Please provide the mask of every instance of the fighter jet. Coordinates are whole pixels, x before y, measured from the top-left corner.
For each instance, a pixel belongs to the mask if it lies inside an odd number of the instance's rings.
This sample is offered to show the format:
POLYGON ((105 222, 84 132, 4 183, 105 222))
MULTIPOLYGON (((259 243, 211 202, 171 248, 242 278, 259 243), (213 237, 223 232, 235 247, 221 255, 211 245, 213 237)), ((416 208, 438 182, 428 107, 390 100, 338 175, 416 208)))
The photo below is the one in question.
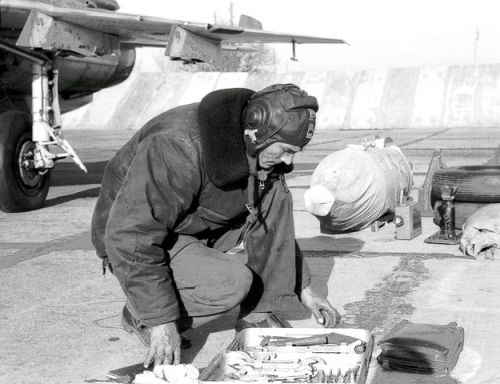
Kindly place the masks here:
POLYGON ((117 12, 119 5, 115 0, 0 0, 0 210, 7 212, 26 211, 42 207, 48 192, 50 181, 50 172, 56 161, 69 157, 85 172, 86 168, 67 140, 61 134, 61 114, 79 107, 91 101, 93 93, 124 81, 131 73, 135 60, 135 47, 164 47, 166 56, 189 63, 204 62, 217 65, 227 51, 248 43, 291 43, 294 57, 296 44, 307 43, 340 44, 344 40, 264 31, 257 20, 244 16, 238 27, 201 23, 122 13, 117 12))

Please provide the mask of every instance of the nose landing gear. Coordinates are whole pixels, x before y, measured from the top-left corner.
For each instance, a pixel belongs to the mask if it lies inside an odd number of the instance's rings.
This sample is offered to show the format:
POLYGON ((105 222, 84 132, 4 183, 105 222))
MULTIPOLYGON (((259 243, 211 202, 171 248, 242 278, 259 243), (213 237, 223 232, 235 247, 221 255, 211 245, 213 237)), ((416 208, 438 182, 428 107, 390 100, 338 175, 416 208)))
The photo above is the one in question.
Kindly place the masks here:
POLYGON ((40 208, 46 199, 50 182, 50 170, 46 169, 41 171, 35 169, 33 159, 36 145, 32 140, 32 127, 30 115, 15 111, 0 113, 0 210, 7 212, 21 212, 40 208))
POLYGON ((31 116, 18 110, 0 113, 0 210, 7 212, 15 212, 32 210, 42 207, 48 193, 50 172, 57 160, 69 157, 86 173, 86 168, 67 140, 61 136, 61 115, 59 105, 58 82, 58 72, 55 66, 54 55, 35 56, 16 47, 0 42, 0 51, 4 51, 14 54, 21 60, 27 60, 31 62, 32 68, 32 100, 31 116), (56 153, 49 150, 54 146, 58 147, 62 152, 56 153))

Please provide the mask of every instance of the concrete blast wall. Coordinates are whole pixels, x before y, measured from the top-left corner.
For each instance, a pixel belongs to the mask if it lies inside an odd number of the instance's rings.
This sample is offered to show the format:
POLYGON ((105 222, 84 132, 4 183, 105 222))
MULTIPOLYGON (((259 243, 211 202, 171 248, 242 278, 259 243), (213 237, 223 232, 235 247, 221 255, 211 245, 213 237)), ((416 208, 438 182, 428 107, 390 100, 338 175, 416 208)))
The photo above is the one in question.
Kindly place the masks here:
POLYGON ((487 127, 500 125, 500 64, 476 66, 456 66, 432 68, 402 68, 353 72, 337 71, 277 73, 265 72, 258 73, 180 72, 141 72, 136 70, 125 83, 95 94, 93 103, 64 115, 65 128, 94 129, 137 129, 149 119, 162 111, 180 105, 198 101, 210 91, 223 88, 244 87, 259 90, 272 83, 295 83, 318 98, 320 107, 318 115, 318 129, 357 129, 487 127))

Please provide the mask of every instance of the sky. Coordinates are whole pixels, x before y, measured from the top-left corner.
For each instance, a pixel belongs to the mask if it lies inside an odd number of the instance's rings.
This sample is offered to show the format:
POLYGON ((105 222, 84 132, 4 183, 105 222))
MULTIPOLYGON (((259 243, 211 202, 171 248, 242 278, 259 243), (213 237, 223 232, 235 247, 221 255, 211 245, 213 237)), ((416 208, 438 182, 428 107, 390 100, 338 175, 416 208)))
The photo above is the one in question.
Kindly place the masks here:
POLYGON ((190 21, 213 23, 216 16, 218 20, 230 20, 230 4, 233 4, 233 15, 236 22, 242 13, 256 18, 262 22, 265 30, 345 39, 350 45, 299 45, 297 49, 298 63, 291 61, 291 45, 274 45, 277 55, 288 70, 321 69, 348 70, 400 67, 466 65, 500 63, 500 0, 421 0, 417 1, 397 0, 232 0, 118 0, 121 7, 120 11, 190 21))

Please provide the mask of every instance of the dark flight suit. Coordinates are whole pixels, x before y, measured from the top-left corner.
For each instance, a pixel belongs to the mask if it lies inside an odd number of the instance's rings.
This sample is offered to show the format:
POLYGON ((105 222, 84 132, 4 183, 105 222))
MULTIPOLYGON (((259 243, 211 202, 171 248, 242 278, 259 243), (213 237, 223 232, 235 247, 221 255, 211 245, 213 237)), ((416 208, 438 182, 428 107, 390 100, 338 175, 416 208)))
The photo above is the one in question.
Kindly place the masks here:
POLYGON ((310 284, 309 272, 295 240, 291 194, 285 184, 283 175, 270 176, 266 182, 256 182, 254 210, 248 208, 248 185, 255 183, 252 176, 222 188, 214 185, 208 176, 198 117, 198 104, 192 104, 167 111, 149 122, 119 151, 106 167, 100 195, 96 205, 92 221, 92 241, 100 258, 107 256, 127 298, 127 306, 135 318, 148 327, 192 316, 206 316, 226 312, 242 302, 242 311, 267 311, 286 310, 292 301, 297 302, 297 293, 310 284), (229 251, 244 240, 245 250, 243 254, 229 251))

